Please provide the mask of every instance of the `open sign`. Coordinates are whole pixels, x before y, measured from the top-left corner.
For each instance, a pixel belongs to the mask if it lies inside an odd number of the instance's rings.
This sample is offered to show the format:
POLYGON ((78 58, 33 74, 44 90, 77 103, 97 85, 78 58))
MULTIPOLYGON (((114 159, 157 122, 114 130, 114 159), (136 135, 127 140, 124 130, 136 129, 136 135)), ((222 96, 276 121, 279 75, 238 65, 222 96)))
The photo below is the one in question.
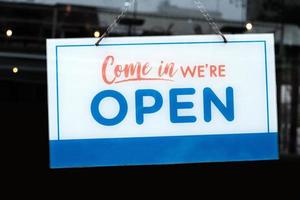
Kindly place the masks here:
POLYGON ((105 38, 98 47, 93 39, 51 39, 47 41, 48 89, 50 153, 50 164, 52 168, 71 167, 129 165, 160 164, 252 160, 276 159, 278 155, 277 138, 276 91, 273 35, 269 34, 227 35, 228 43, 224 43, 218 36, 133 37, 125 38, 105 38))
MULTIPOLYGON (((128 106, 126 98, 120 93, 116 91, 112 90, 104 90, 97 94, 94 98, 91 105, 91 112, 95 120, 99 123, 103 125, 109 126, 113 126, 122 122, 126 116, 128 111, 128 106), (100 111, 99 106, 101 100, 108 97, 114 98, 119 104, 119 109, 118 113, 115 117, 110 119, 103 117, 100 111)), ((150 89, 145 89, 141 90, 137 90, 135 93, 135 111, 136 123, 141 125, 144 121, 144 116, 147 114, 151 114, 155 113, 159 111, 163 105, 163 98, 159 91, 150 89), (143 101, 144 97, 150 97, 154 99, 154 104, 150 106, 145 106, 143 101)), ((226 89, 226 102, 225 106, 216 95, 210 88, 205 88, 203 91, 203 108, 204 119, 206 122, 210 122, 212 118, 212 102, 215 105, 225 118, 229 121, 234 121, 234 115, 233 90, 231 86, 226 89)), ((197 120, 196 116, 178 116, 178 109, 193 109, 194 105, 193 102, 178 102, 178 95, 191 95, 195 94, 195 88, 174 88, 169 91, 169 116, 171 123, 193 123, 197 120)))

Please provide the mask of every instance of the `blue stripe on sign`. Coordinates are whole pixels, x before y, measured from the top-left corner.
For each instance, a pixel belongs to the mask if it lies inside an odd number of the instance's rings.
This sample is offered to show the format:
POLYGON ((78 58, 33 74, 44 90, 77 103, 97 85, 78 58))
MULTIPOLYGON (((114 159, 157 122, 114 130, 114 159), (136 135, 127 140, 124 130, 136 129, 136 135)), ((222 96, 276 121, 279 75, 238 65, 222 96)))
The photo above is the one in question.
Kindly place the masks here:
POLYGON ((197 163, 200 162, 215 162, 234 161, 257 160, 267 160, 278 159, 278 133, 254 133, 250 134, 233 134, 185 136, 157 137, 130 138, 104 139, 61 140, 50 140, 50 168, 81 167, 104 166, 146 165, 157 164, 197 163))

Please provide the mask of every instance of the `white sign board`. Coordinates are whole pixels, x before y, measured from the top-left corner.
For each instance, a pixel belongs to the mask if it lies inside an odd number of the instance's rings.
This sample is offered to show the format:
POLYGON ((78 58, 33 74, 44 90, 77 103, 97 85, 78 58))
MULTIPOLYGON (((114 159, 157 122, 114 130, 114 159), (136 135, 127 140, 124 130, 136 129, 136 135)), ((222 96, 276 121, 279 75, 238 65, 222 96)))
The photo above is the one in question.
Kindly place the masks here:
POLYGON ((137 37, 104 38, 99 46, 95 46, 95 39, 47 39, 48 92, 50 153, 50 164, 52 168, 96 166, 131 165, 227 161, 273 159, 278 158, 277 139, 277 123, 274 42, 272 34, 247 34, 243 35, 226 35, 228 43, 224 43, 219 35, 193 36, 137 37))

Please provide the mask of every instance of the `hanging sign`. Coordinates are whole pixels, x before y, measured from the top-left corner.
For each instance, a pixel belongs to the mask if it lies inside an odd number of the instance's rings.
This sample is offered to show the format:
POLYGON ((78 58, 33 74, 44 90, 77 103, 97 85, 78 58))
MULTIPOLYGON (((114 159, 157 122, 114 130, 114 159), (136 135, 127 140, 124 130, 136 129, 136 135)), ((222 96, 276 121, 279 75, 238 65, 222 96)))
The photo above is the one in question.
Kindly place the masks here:
POLYGON ((274 40, 272 34, 246 34, 244 35, 227 35, 227 44, 219 35, 201 36, 136 37, 104 38, 99 46, 95 46, 95 39, 47 39, 48 100, 49 110, 50 168, 137 165, 187 163, 278 159, 275 70, 274 53, 274 40))

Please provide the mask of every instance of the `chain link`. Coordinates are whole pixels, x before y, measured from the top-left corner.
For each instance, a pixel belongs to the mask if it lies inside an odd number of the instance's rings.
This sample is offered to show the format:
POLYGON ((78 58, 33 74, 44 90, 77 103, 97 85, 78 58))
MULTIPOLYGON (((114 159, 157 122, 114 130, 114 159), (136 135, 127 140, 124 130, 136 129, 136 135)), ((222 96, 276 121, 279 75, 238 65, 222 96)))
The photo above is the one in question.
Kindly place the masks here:
MULTIPOLYGON (((214 20, 209 14, 206 8, 202 2, 201 0, 194 0, 194 2, 195 6, 199 9, 200 13, 204 16, 205 19, 211 27, 214 32, 222 37, 225 43, 227 42, 226 38, 225 37, 214 20)), ((125 16, 129 9, 135 2, 137 0, 130 0, 125 2, 121 12, 108 27, 96 43, 95 45, 99 45, 99 44, 103 38, 109 34, 118 24, 120 20, 123 16, 125 16)))
POLYGON ((204 5, 201 0, 194 0, 194 2, 195 6, 199 9, 200 13, 204 16, 205 19, 211 27, 214 32, 222 37, 225 43, 227 42, 226 38, 225 37, 221 31, 220 30, 220 29, 214 20, 209 14, 205 6, 204 5))
POLYGON ((135 2, 135 0, 130 0, 125 2, 120 14, 116 17, 112 23, 110 24, 106 30, 99 39, 96 43, 96 45, 100 45, 99 44, 103 38, 109 34, 118 24, 121 18, 125 16, 129 9, 135 2))

